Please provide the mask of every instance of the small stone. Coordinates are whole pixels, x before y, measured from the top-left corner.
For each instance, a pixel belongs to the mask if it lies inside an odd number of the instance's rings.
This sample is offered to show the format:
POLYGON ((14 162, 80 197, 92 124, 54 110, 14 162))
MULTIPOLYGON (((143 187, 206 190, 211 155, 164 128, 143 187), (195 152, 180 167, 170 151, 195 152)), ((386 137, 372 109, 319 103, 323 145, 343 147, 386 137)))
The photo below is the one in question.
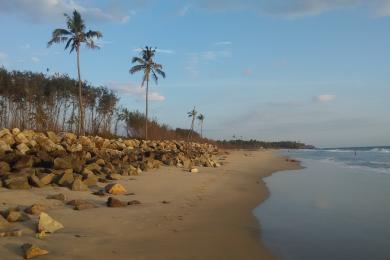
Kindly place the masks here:
POLYGON ((23 235, 23 231, 21 230, 14 230, 10 231, 6 231, 0 232, 0 237, 21 237, 23 235))
POLYGON ((64 194, 60 193, 59 194, 49 195, 45 198, 50 199, 58 200, 64 202, 66 200, 66 196, 64 194))
POLYGON ((30 218, 27 215, 21 212, 13 210, 12 210, 10 211, 9 211, 6 217, 7 221, 10 222, 22 222, 27 220, 30 218))
POLYGON ((39 215, 40 213, 45 211, 46 209, 46 208, 44 205, 40 204, 34 204, 29 207, 25 209, 25 212, 32 215, 39 215))
POLYGON ((196 168, 191 168, 190 172, 193 173, 199 173, 199 170, 196 168))
POLYGON ((166 204, 170 204, 170 201, 163 200, 161 203, 166 204))
POLYGON ((126 189, 120 184, 116 183, 114 184, 110 184, 105 187, 105 191, 110 194, 115 195, 126 193, 126 189))
POLYGON ((98 179, 94 174, 89 174, 88 176, 84 177, 83 181, 85 185, 89 186, 87 187, 95 186, 97 185, 98 179))
POLYGON ((112 174, 108 175, 107 179, 112 180, 120 180, 121 179, 121 175, 119 174, 112 174))
POLYGON ((45 231, 43 232, 49 233, 53 233, 65 227, 60 223, 52 218, 47 214, 43 212, 41 212, 39 216, 39 219, 37 231, 40 232, 45 231))
POLYGON ((15 141, 19 144, 24 143, 24 144, 29 142, 29 141, 26 136, 22 133, 20 133, 16 135, 14 139, 15 139, 15 141))
POLYGON ((4 182, 6 187, 10 189, 30 189, 31 187, 28 181, 28 178, 26 177, 13 177, 15 178, 7 179, 4 182))
POLYGON ((47 250, 43 249, 40 248, 34 245, 26 243, 22 245, 22 249, 24 253, 24 258, 26 259, 30 259, 39 256, 45 255, 49 253, 47 250))
POLYGON ((104 190, 105 189, 101 189, 97 191, 92 193, 93 195, 100 196, 105 196, 106 194, 104 190))
POLYGON ((66 204, 69 205, 74 206, 74 210, 82 210, 95 208, 99 207, 97 205, 89 201, 83 200, 74 200, 70 201, 66 204))
POLYGON ((141 204, 141 202, 137 200, 134 200, 130 201, 126 204, 131 205, 137 205, 141 204))
POLYGON ((47 185, 51 183, 52 183, 53 179, 55 176, 54 174, 50 173, 45 173, 40 175, 39 174, 40 181, 43 185, 47 185))
POLYGON ((3 229, 8 228, 10 225, 8 221, 0 214, 0 230, 3 229))
POLYGON ((121 201, 118 199, 112 198, 114 197, 109 197, 106 204, 107 204, 108 207, 125 207, 126 205, 126 203, 121 201))

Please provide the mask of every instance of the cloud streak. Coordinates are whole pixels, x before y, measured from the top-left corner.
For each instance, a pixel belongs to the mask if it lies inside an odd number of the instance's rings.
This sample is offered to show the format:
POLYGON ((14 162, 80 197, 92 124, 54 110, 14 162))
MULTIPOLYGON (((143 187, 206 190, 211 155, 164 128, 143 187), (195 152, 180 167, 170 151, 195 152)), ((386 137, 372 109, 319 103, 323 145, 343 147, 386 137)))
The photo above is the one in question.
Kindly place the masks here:
POLYGON ((0 1, 0 15, 8 15, 12 14, 17 15, 29 21, 37 22, 56 21, 63 19, 62 14, 65 13, 69 13, 76 9, 88 19, 99 21, 106 21, 126 23, 135 12, 129 12, 127 13, 123 12, 117 3, 103 7, 89 6, 80 4, 81 1, 71 0, 13 0, 11 1, 0 1))
POLYGON ((201 8, 216 11, 236 11, 249 10, 260 14, 269 15, 287 18, 293 18, 317 15, 330 11, 342 9, 347 9, 361 7, 366 9, 370 9, 378 16, 390 16, 390 0, 193 0, 193 4, 201 8))

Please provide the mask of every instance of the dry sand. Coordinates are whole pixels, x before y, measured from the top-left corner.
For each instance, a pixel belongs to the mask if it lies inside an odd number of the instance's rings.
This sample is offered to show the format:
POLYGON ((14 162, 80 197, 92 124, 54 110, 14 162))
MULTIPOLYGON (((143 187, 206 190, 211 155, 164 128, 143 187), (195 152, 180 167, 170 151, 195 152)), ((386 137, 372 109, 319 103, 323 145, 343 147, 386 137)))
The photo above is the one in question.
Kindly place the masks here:
POLYGON ((34 236, 36 218, 18 225, 24 229, 23 237, 0 238, 0 260, 22 259, 20 246, 24 243, 32 243, 48 250, 50 255, 38 257, 51 260, 64 259, 168 259, 274 259, 271 253, 261 244, 259 223, 252 213, 252 209, 267 198, 269 192, 261 178, 267 176, 276 171, 297 168, 299 167, 297 163, 291 162, 271 151, 241 152, 236 151, 227 156, 224 167, 216 168, 200 168, 200 173, 192 174, 185 172, 181 169, 164 167, 136 177, 127 177, 117 182, 124 185, 128 192, 136 194, 115 196, 123 201, 138 200, 143 204, 119 208, 108 208, 104 205, 108 197, 99 197, 87 192, 74 192, 64 188, 53 188, 33 189, 29 191, 13 191, 0 188, 0 208, 6 208, 20 205, 27 206, 37 202, 49 206, 48 214, 63 224, 65 228, 41 240, 34 236), (87 199, 99 204, 99 208, 76 211, 58 201, 45 199, 48 194, 65 193, 69 199, 87 199), (171 202, 165 205, 162 201, 171 202))

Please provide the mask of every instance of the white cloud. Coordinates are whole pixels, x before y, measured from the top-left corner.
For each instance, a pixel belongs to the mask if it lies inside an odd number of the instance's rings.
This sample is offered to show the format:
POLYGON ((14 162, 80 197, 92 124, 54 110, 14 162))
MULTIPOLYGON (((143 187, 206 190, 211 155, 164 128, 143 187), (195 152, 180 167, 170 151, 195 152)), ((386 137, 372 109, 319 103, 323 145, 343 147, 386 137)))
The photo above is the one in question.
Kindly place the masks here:
POLYGON ((27 20, 36 22, 55 21, 63 20, 63 13, 69 13, 76 9, 85 16, 86 19, 102 21, 112 21, 124 23, 127 22, 134 13, 133 11, 125 12, 117 3, 114 5, 109 5, 101 7, 81 5, 83 1, 75 0, 13 0, 11 1, 0 1, 0 14, 10 15, 11 14, 16 14, 27 20))
POLYGON ((185 68, 193 78, 194 78, 198 77, 200 73, 199 68, 200 65, 206 63, 210 63, 215 62, 221 59, 228 58, 232 56, 230 49, 226 49, 224 50, 213 50, 198 52, 193 53, 189 53, 188 56, 187 64, 185 68))
POLYGON ((321 94, 323 95, 316 96, 314 99, 315 101, 323 103, 333 101, 336 97, 335 95, 329 94, 321 94))
POLYGON ((33 63, 39 63, 40 61, 41 60, 37 57, 32 57, 31 59, 33 63))
MULTIPOLYGON (((145 89, 145 87, 141 87, 132 83, 127 83, 111 82, 107 84, 109 88, 121 95, 126 95, 134 97, 137 101, 144 101, 146 96, 145 89)), ((163 101, 166 99, 163 95, 156 91, 152 90, 149 89, 149 101, 163 101)))

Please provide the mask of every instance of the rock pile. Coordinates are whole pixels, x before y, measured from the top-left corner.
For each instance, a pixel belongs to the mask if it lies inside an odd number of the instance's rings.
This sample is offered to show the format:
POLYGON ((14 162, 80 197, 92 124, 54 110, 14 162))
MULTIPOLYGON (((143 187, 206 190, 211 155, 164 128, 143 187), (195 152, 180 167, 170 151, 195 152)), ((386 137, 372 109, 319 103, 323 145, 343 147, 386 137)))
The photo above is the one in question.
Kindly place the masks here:
POLYGON ((10 189, 28 189, 32 186, 41 187, 48 185, 56 185, 68 187, 73 190, 80 191, 88 190, 88 187, 94 186, 99 182, 106 182, 110 180, 119 180, 121 176, 138 175, 150 169, 158 168, 162 165, 182 167, 189 170, 196 166, 213 167, 219 166, 211 157, 217 153, 217 147, 209 144, 190 143, 175 141, 149 141, 114 139, 105 139, 101 137, 84 136, 78 137, 74 134, 63 132, 57 134, 49 131, 45 133, 28 130, 22 131, 15 128, 11 130, 7 129, 0 130, 0 184, 10 189))

